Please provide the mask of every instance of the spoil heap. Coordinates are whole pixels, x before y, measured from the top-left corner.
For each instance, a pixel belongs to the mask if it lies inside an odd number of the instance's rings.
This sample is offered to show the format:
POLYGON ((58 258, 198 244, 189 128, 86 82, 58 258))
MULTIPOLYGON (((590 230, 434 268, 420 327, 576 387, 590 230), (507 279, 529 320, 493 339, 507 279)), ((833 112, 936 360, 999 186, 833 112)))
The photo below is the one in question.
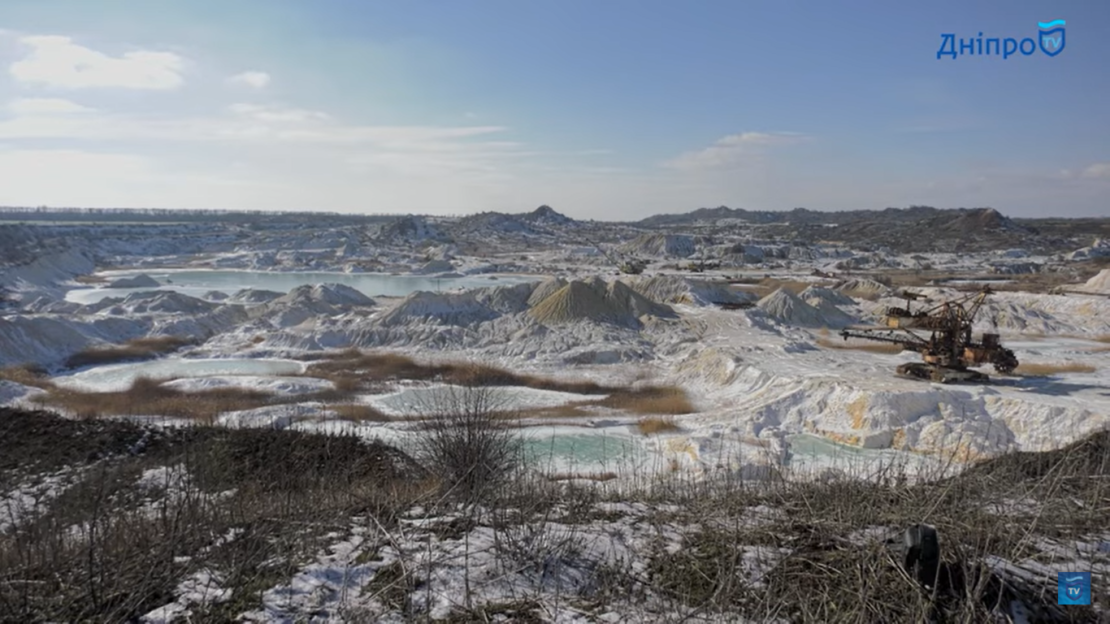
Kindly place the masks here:
POLYGON ((652 301, 668 304, 683 304, 704 306, 718 304, 728 304, 741 303, 752 300, 754 296, 749 293, 737 293, 728 289, 727 285, 699 279, 693 279, 671 275, 660 275, 647 278, 641 278, 630 283, 631 287, 652 301))
POLYGON ((1110 269, 1103 269, 1096 275, 1087 281, 1081 289, 1086 291, 1106 294, 1110 294, 1110 269))
POLYGON ((528 313, 540 323, 547 325, 572 322, 587 321, 612 324, 624 327, 637 328, 641 327, 640 316, 674 317, 674 311, 668 306, 651 301, 618 280, 610 284, 596 278, 584 281, 572 281, 537 303, 528 313))
POLYGON ((790 325, 805 327, 829 327, 831 319, 827 319, 821 310, 809 304, 798 296, 783 288, 781 288, 757 302, 757 306, 768 315, 790 325))

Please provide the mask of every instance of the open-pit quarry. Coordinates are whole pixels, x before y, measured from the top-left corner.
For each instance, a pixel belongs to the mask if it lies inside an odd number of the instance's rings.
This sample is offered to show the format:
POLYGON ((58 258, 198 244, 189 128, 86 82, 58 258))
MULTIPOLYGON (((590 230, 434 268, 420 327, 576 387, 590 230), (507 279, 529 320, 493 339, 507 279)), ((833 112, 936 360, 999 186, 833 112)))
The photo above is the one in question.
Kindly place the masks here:
POLYGON ((0 226, 0 621, 468 621, 635 622, 924 621, 941 610, 959 621, 1099 621, 1103 607, 1061 609, 1051 601, 1058 570, 1088 569, 1100 583, 1110 574, 1110 538, 1105 525, 1110 362, 1110 244, 1082 235, 1041 235, 992 211, 883 212, 885 241, 862 241, 851 220, 814 230, 789 219, 825 219, 816 213, 760 214, 714 209, 708 219, 668 215, 631 224, 574 221, 545 206, 531 213, 443 218, 270 217, 262 221, 92 224, 75 215, 63 223, 0 226), (925 310, 988 287, 994 290, 974 317, 974 335, 995 334, 1021 365, 984 383, 938 383, 894 374, 923 355, 893 343, 841 337, 842 329, 881 326, 911 291, 925 310), (906 527, 924 520, 937 527, 945 552, 945 589, 934 599, 922 593, 890 555, 906 527), (455 451, 482 448, 450 436, 477 414, 481 440, 515 441, 454 465, 455 451), (495 480, 465 478, 499 449, 513 449, 512 470, 495 480))
POLYGON ((853 251, 849 246, 738 243, 677 234, 632 233, 621 250, 654 260, 644 275, 620 275, 604 256, 572 244, 582 223, 546 213, 519 218, 531 227, 485 249, 466 248, 459 224, 410 218, 374 228, 330 228, 238 234, 195 226, 6 226, 12 238, 24 230, 43 239, 86 240, 22 259, 4 270, 2 282, 18 302, 0 320, 0 397, 7 403, 179 424, 195 420, 227 424, 350 432, 400 443, 417 431, 418 414, 402 398, 448 386, 437 376, 409 377, 405 370, 373 374, 336 365, 326 374, 313 362, 355 349, 366 356, 406 358, 416 367, 476 365, 511 371, 521 379, 489 381, 535 448, 550 450, 543 464, 559 474, 625 474, 630 471, 737 471, 747 475, 856 473, 874 462, 951 468, 1013 450, 1052 450, 1105 427, 1110 417, 1110 301, 1105 270, 1084 282, 1039 293, 1004 288, 1007 278, 984 278, 998 289, 977 318, 976 331, 997 332, 1025 365, 986 384, 944 385, 898 378, 892 371, 918 354, 838 339, 837 332, 848 325, 874 323, 887 307, 901 304, 899 288, 881 276, 907 265, 949 265, 949 276, 913 289, 938 303, 982 284, 971 277, 985 263, 1053 262, 1026 252, 912 255, 853 251), (156 390, 187 406, 191 395, 224 396, 193 415, 185 408, 159 412, 174 401, 119 398, 153 379, 156 390), (737 265, 691 274, 667 259, 705 257, 710 252, 737 265), (869 264, 878 267, 865 275, 839 277, 824 269, 869 264), (593 382, 590 394, 551 390, 593 382), (170 339, 160 348, 135 346, 170 339), (655 399, 627 397, 653 391, 655 399))

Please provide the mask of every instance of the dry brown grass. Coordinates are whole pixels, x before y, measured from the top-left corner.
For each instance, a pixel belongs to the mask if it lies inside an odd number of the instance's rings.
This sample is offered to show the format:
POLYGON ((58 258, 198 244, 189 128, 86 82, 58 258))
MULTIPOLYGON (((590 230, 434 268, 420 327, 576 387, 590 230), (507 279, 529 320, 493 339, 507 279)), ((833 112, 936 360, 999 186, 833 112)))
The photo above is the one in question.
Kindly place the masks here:
POLYGON ((134 339, 129 341, 122 345, 106 347, 96 347, 82 350, 69 357, 65 363, 66 367, 73 368, 122 362, 143 360, 156 358, 160 355, 172 352, 194 342, 190 340, 173 336, 162 336, 134 339))
POLYGON ((671 417, 650 417, 641 419, 637 423, 637 427, 642 435, 650 435, 662 433, 671 433, 681 431, 681 427, 671 417))
MULTIPOLYGON (((219 388, 195 392, 184 392, 163 386, 163 381, 139 376, 127 390, 111 392, 87 392, 53 387, 44 395, 35 397, 34 401, 44 406, 63 409, 83 418, 95 418, 103 416, 120 416, 151 415, 190 419, 206 423, 212 423, 218 415, 225 412, 252 409, 291 400, 291 397, 278 397, 270 393, 239 388, 219 388)), ((300 396, 295 400, 305 400, 300 396)))
POLYGON ((903 348, 899 345, 884 343, 867 343, 839 341, 825 338, 819 338, 815 341, 818 345, 825 348, 843 350, 857 350, 885 354, 896 354, 901 352, 903 348))
POLYGON ((433 364, 423 364, 407 356, 391 353, 364 353, 357 349, 349 349, 344 351, 326 355, 309 365, 305 375, 332 380, 338 387, 355 388, 365 383, 396 380, 435 381, 466 386, 517 386, 586 394, 602 394, 611 391, 592 381, 561 381, 516 373, 488 365, 463 362, 452 362, 433 364))
POLYGON ((1015 374, 1032 377, 1048 376, 1060 373, 1089 373, 1094 372, 1098 369, 1093 365, 1077 363, 1055 364, 1022 363, 1014 370, 1015 374))
POLYGON ((23 385, 37 388, 46 389, 52 388, 55 385, 50 381, 46 371, 35 365, 31 364, 25 364, 0 368, 0 379, 9 381, 23 385))
POLYGON ((683 389, 676 387, 650 387, 639 389, 616 391, 608 397, 595 402, 594 404, 636 414, 653 415, 673 415, 694 413, 695 409, 683 389))
POLYGON ((340 420, 358 423, 361 422, 390 422, 392 418, 368 405, 349 403, 329 406, 329 408, 335 412, 340 420))
POLYGON ((513 412, 510 416, 515 419, 529 418, 557 419, 562 418, 573 419, 597 415, 597 411, 588 409, 592 407, 608 408, 638 415, 675 415, 692 413, 697 411, 682 388, 670 386, 650 386, 636 389, 611 389, 608 397, 598 399, 572 402, 561 405, 541 408, 532 408, 513 412))

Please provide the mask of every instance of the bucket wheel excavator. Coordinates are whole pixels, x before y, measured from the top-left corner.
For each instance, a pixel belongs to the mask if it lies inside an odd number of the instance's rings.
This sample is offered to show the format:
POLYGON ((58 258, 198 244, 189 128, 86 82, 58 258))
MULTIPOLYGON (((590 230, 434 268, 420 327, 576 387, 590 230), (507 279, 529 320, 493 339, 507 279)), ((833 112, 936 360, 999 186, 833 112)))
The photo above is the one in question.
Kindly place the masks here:
POLYGON ((901 294, 906 301, 906 307, 890 307, 885 310, 884 325, 863 327, 855 326, 846 328, 839 334, 845 339, 856 338, 900 345, 904 351, 915 351, 921 354, 922 362, 903 363, 896 370, 897 374, 904 377, 946 383, 961 381, 972 382, 989 382, 989 376, 971 368, 991 364, 999 374, 1010 374, 1019 364, 1012 350, 1004 348, 997 333, 982 333, 979 341, 973 340, 972 326, 985 301, 992 292, 989 287, 977 293, 929 307, 927 298, 922 294, 905 291, 901 294), (926 302, 921 308, 913 310, 914 301, 926 302))

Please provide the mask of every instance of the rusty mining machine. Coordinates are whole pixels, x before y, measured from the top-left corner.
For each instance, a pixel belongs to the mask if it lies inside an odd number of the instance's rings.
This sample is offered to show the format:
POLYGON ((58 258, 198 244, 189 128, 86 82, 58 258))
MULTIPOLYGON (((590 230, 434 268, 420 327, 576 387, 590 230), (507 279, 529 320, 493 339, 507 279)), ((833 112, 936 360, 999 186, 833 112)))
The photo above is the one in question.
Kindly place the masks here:
POLYGON ((901 364, 895 371, 901 376, 945 383, 960 381, 983 382, 989 381, 988 375, 970 368, 991 363, 999 374, 1010 374, 1019 364, 1012 350, 1002 347, 998 333, 983 333, 979 342, 973 341, 972 326, 986 299, 992 292, 989 288, 930 307, 912 310, 913 301, 929 301, 923 294, 905 291, 901 294, 906 301, 906 307, 890 307, 885 310, 885 324, 880 326, 848 327, 841 331, 843 339, 858 338, 900 345, 904 351, 915 351, 921 354, 923 361, 901 364), (929 332, 929 336, 924 338, 924 332, 929 332))

